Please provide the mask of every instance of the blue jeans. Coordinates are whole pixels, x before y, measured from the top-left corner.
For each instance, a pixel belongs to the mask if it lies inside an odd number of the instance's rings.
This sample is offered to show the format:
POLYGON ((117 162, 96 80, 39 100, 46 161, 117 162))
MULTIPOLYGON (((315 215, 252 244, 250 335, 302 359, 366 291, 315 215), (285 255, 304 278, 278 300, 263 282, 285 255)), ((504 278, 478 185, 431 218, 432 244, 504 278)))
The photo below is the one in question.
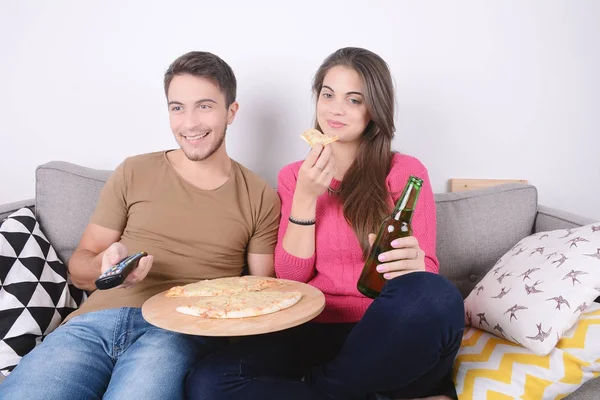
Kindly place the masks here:
POLYGON ((67 399, 71 400, 84 399, 182 399, 184 395, 184 382, 186 375, 194 363, 224 343, 223 339, 184 335, 157 328, 145 321, 139 308, 122 308, 97 311, 77 316, 47 336, 45 340, 22 359, 18 365, 0 386, 0 399, 67 399))
POLYGON ((386 284, 382 293, 370 306, 361 320, 355 324, 326 324, 308 323, 295 328, 264 335, 246 337, 212 354, 199 362, 189 375, 186 382, 186 395, 188 399, 209 400, 249 399, 266 400, 363 400, 379 398, 415 398, 436 395, 444 395, 457 398, 451 376, 453 363, 460 346, 464 325, 463 299, 455 286, 444 277, 432 273, 418 272, 393 279, 386 284))

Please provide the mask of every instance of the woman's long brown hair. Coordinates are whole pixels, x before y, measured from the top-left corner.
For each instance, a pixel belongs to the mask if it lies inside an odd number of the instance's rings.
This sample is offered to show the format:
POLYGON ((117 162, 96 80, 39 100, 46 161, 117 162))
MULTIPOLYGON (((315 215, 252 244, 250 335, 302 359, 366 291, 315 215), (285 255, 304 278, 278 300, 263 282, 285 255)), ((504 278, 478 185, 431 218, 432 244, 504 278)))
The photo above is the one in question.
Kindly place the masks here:
MULTIPOLYGON (((362 79, 364 101, 371 119, 361 137, 356 159, 345 174, 338 194, 343 204, 343 212, 346 219, 352 227, 359 240, 365 259, 369 252, 368 234, 377 232, 382 221, 391 211, 387 199, 389 195, 385 181, 390 169, 392 157, 391 143, 395 132, 394 117, 394 89, 391 74, 387 63, 375 53, 365 49, 347 47, 338 50, 325 59, 315 75, 312 88, 318 100, 325 76, 332 67, 345 66, 354 69, 362 79)), ((321 130, 317 120, 314 125, 321 130)))

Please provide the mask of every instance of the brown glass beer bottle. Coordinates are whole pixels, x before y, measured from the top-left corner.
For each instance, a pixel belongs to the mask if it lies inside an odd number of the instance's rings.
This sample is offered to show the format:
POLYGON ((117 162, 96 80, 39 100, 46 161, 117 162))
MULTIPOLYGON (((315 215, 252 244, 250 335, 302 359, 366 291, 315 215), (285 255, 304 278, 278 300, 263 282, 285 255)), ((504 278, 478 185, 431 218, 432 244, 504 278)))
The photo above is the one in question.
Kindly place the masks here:
POLYGON ((412 235, 411 221, 423 181, 419 178, 411 175, 393 211, 382 223, 376 238, 357 284, 357 289, 366 296, 372 298, 376 298, 381 292, 386 281, 382 274, 375 269, 381 263, 378 259, 379 254, 392 250, 391 242, 395 239, 412 235))

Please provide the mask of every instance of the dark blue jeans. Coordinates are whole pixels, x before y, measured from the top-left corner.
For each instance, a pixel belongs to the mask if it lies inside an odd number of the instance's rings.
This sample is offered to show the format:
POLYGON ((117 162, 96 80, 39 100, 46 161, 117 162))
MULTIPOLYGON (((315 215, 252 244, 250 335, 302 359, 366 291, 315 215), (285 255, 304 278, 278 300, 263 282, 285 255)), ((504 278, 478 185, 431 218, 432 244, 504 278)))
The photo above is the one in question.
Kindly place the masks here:
POLYGON ((324 324, 310 323, 283 331, 264 335, 245 337, 200 361, 187 377, 186 394, 188 399, 209 400, 220 399, 353 400, 375 399, 377 393, 394 398, 413 398, 443 394, 456 397, 451 377, 452 366, 461 342, 464 325, 463 299, 452 283, 437 274, 417 272, 388 281, 381 295, 370 306, 361 320, 355 324, 324 324))

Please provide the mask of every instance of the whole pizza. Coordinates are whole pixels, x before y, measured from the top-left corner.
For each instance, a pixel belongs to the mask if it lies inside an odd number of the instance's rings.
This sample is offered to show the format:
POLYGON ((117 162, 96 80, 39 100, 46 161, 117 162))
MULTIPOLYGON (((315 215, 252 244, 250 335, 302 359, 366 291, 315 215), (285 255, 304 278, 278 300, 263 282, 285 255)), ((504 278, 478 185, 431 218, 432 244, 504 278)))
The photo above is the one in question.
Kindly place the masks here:
POLYGON ((267 290, 283 285, 282 281, 273 278, 253 276, 244 276, 242 277, 233 277, 205 280, 183 286, 177 286, 170 289, 164 296, 171 297, 185 297, 190 299, 189 303, 176 308, 176 312, 199 317, 220 319, 253 317, 273 313, 291 307, 301 299, 302 295, 299 291, 286 292, 267 290))

